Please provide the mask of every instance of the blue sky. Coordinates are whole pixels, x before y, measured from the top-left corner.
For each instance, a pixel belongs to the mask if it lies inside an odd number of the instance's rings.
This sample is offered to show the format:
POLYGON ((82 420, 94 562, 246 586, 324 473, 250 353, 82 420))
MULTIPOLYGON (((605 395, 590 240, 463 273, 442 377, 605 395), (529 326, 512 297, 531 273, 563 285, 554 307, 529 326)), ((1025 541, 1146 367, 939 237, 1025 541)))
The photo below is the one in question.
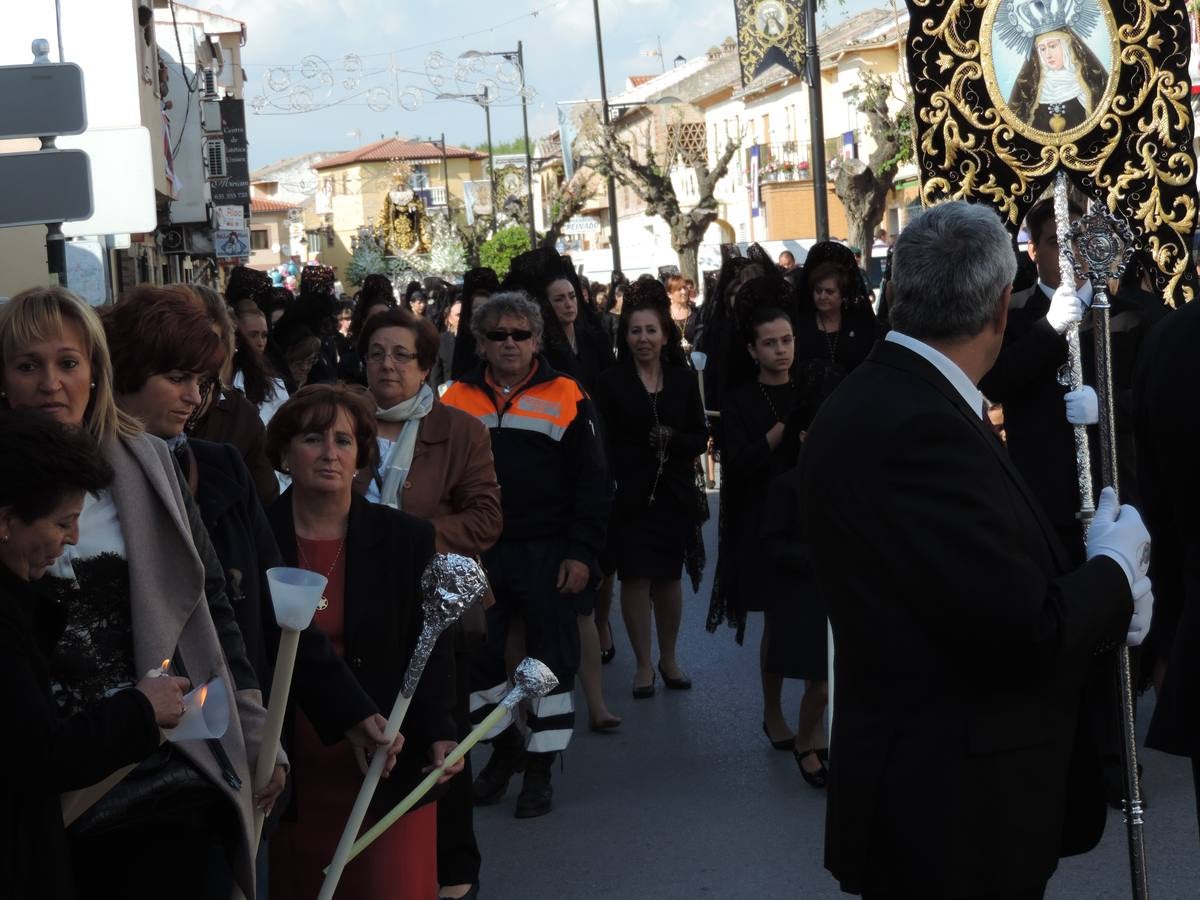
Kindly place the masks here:
MULTIPOLYGON (((523 40, 528 84, 535 93, 529 107, 531 136, 556 128, 555 101, 598 97, 599 83, 591 0, 520 0, 516 4, 482 0, 402 0, 394 5, 362 0, 195 0, 192 4, 244 20, 249 34, 242 58, 249 80, 246 91, 248 106, 255 96, 266 95, 271 101, 264 111, 295 108, 288 89, 302 85, 317 106, 375 86, 387 86, 390 99, 402 93, 409 109, 392 102, 381 112, 368 107, 364 98, 300 114, 264 115, 248 109, 247 122, 252 167, 308 151, 347 149, 397 132, 406 137, 445 134, 450 144, 471 145, 485 141, 483 112, 475 104, 433 100, 437 75, 451 76, 439 86, 442 93, 472 92, 481 77, 491 78, 510 98, 492 107, 492 129, 496 142, 521 134, 521 109, 505 83, 511 71, 460 72, 460 81, 453 81, 454 62, 466 50, 513 50, 523 40), (349 52, 359 55, 362 71, 352 74, 342 62, 349 52), (310 56, 312 78, 304 79, 299 66, 310 56), (449 61, 444 67, 431 66, 436 52, 449 61), (333 85, 319 84, 323 72, 333 85), (359 83, 347 90, 345 84, 357 77, 359 83)), ((660 59, 645 54, 661 46, 667 67, 676 56, 694 57, 735 32, 733 0, 600 0, 608 91, 620 92, 628 75, 660 72, 660 59)), ((818 19, 822 29, 862 10, 884 5, 880 0, 849 0, 828 3, 818 19)))

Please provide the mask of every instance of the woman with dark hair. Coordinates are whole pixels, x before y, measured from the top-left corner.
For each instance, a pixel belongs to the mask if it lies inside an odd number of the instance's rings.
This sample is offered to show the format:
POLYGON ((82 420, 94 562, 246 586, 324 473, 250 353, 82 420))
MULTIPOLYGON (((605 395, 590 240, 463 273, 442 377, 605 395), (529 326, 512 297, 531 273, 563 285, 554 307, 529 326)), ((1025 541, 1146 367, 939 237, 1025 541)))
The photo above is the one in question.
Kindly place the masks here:
MULTIPOLYGON (((360 338, 360 352, 365 360, 368 386, 376 405, 379 468, 360 471, 356 486, 370 499, 433 523, 438 552, 452 552, 478 558, 498 541, 504 523, 488 428, 474 416, 440 402, 435 389, 426 383, 440 344, 433 323, 406 310, 394 310, 369 319, 360 338)), ((438 805, 438 871, 441 897, 460 897, 477 888, 481 855, 474 835, 470 769, 452 782, 438 805)), ((480 647, 486 634, 483 607, 472 607, 452 632, 455 654, 455 719, 460 739, 470 731, 470 654, 480 647)))
MULTIPOLYGON (((53 697, 49 658, 62 630, 61 620, 51 629, 38 628, 36 620, 53 600, 41 589, 40 579, 67 546, 79 542, 78 523, 85 496, 94 496, 111 484, 113 473, 89 432, 64 425, 42 412, 0 410, 0 693, 9 737, 0 751, 3 778, 0 796, 5 813, 0 831, 0 880, 8 897, 70 899, 78 894, 72 881, 60 794, 93 785, 123 766, 135 764, 154 753, 160 743, 159 727, 174 728, 182 713, 187 679, 148 674, 129 687, 89 701, 63 718, 53 697)), ((175 859, 143 860, 165 879, 175 876, 175 859)))
MULTIPOLYGON (((435 529, 428 523, 383 505, 370 503, 352 491, 357 470, 374 464, 377 437, 375 405, 363 389, 353 386, 311 385, 300 390, 279 410, 268 430, 268 452, 274 465, 292 477, 292 485, 267 514, 285 565, 298 565, 324 575, 329 581, 315 619, 377 707, 392 708, 422 625, 421 577, 435 553, 435 529)), ((307 774, 295 797, 296 820, 283 823, 271 842, 272 889, 278 896, 302 900, 316 896, 362 779, 355 754, 342 742, 331 744, 305 716, 297 716, 290 748, 298 770, 307 774)), ((404 745, 392 777, 377 788, 368 821, 392 808, 422 776, 422 768, 441 764, 455 745, 453 661, 450 635, 445 635, 436 642, 403 724, 404 745)), ((347 896, 427 900, 437 893, 435 796, 397 822, 345 872, 340 886, 347 896)), ((448 770, 448 777, 461 770, 461 762, 448 770)))
POLYGON ((460 296, 461 304, 460 323, 465 323, 465 327, 461 327, 456 337, 451 366, 447 380, 455 380, 476 367, 479 361, 478 348, 473 334, 469 326, 475 306, 479 305, 500 289, 500 282, 493 269, 480 267, 464 272, 462 290, 460 296))
MULTIPOLYGON (((254 896, 252 837, 253 806, 273 803, 274 792, 252 794, 251 781, 265 717, 256 678, 225 590, 221 569, 200 515, 163 442, 145 435, 139 423, 115 406, 111 363, 102 325, 91 307, 60 286, 25 290, 0 307, 0 402, 16 409, 41 408, 65 425, 84 428, 99 440, 102 456, 115 472, 111 487, 85 499, 79 520, 80 542, 64 551, 46 577, 57 602, 44 608, 66 622, 49 661, 60 714, 71 715, 123 688, 168 658, 174 673, 196 679, 221 677, 233 715, 220 741, 168 744, 135 770, 71 826, 68 835, 77 884, 85 896, 156 896, 168 882, 175 897, 202 898, 216 874, 205 872, 209 850, 221 850, 245 896, 254 896), (152 797, 150 808, 133 806, 139 795, 152 797), (181 863, 179 847, 189 848, 181 863)), ((187 358, 174 361, 185 372, 202 371, 220 359, 220 341, 208 326, 187 343, 187 358)))
MULTIPOLYGON (((163 288, 140 286, 129 292, 122 302, 134 304, 160 296, 160 291, 172 291, 198 298, 207 316, 210 329, 214 329, 224 350, 222 363, 214 373, 199 407, 195 410, 187 425, 188 434, 204 440, 231 444, 237 448, 252 475, 261 502, 268 505, 278 497, 279 484, 265 456, 265 428, 258 408, 232 385, 234 358, 236 354, 237 333, 228 307, 219 293, 202 286, 173 285, 163 288)), ((136 345, 128 351, 135 355, 141 351, 136 345)))
POLYGON ((675 651, 682 610, 681 574, 689 540, 700 517, 694 461, 706 446, 707 428, 696 376, 687 366, 662 284, 646 275, 631 286, 620 320, 621 360, 601 376, 595 395, 604 426, 610 467, 617 484, 609 551, 621 582, 621 610, 637 661, 632 697, 640 700, 654 695, 655 670, 651 662, 651 612, 656 620, 659 646, 658 671, 669 689, 689 689, 692 684, 678 664, 675 651))
MULTIPOLYGON (((770 562, 764 558, 764 516, 772 481, 795 465, 801 438, 797 424, 798 392, 793 378, 794 328, 790 315, 779 308, 763 306, 747 314, 746 350, 758 369, 757 379, 727 392, 721 413, 724 435, 722 509, 723 516, 716 581, 727 606, 726 617, 741 626, 748 612, 768 611, 759 650, 763 703, 762 729, 776 750, 793 750, 794 740, 781 707, 783 678, 776 667, 768 666, 768 655, 775 635, 770 611, 774 605, 794 603, 795 585, 789 584, 777 597, 770 562)), ((819 761, 813 759, 807 768, 800 764, 806 778, 818 771, 819 761)), ((824 630, 818 634, 824 648, 824 630)))
POLYGON ((618 272, 614 274, 613 280, 607 291, 602 309, 602 321, 605 332, 615 353, 619 348, 618 344, 619 336, 619 320, 628 286, 628 282, 622 274, 618 272))
POLYGON ((1103 99, 1109 76, 1102 62, 1068 25, 1060 22, 1051 30, 1024 39, 1029 44, 1027 57, 1016 77, 1008 100, 1012 111, 1020 120, 1043 132, 1058 133, 1083 124, 1103 99))
POLYGON ((798 310, 796 321, 796 359, 798 378, 809 421, 823 401, 849 372, 865 359, 877 340, 882 336, 871 302, 872 296, 849 248, 834 241, 816 244, 810 251, 803 266, 797 300, 798 310))
MULTIPOLYGON (((188 482, 224 572, 226 585, 248 655, 261 685, 271 685, 279 633, 265 576, 268 569, 282 563, 263 509, 253 490, 250 475, 234 446, 185 437, 183 425, 202 401, 201 387, 219 368, 218 358, 190 359, 211 323, 195 304, 168 292, 133 303, 121 303, 105 313, 104 323, 113 359, 118 408, 143 422, 147 432, 167 442, 188 482), (189 362, 203 366, 199 369, 179 368, 189 362)), ((385 744, 381 728, 387 724, 315 624, 302 632, 292 698, 324 736, 340 739, 343 734, 357 746, 373 750, 385 744)), ((285 773, 277 766, 276 779, 281 789, 285 773)))
POLYGON ((552 367, 575 378, 589 392, 594 391, 601 374, 616 361, 603 333, 594 329, 581 313, 581 304, 576 291, 577 280, 562 272, 549 272, 545 277, 543 289, 539 299, 546 325, 544 352, 552 367))

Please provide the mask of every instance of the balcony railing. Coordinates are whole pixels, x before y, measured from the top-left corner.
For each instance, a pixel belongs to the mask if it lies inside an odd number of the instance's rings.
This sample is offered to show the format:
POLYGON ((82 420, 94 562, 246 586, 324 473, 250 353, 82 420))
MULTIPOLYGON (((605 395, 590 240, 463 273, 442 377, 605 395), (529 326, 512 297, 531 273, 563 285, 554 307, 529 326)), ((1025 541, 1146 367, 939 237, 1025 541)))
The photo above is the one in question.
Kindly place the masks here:
POLYGON ((429 187, 431 198, 431 205, 435 207, 444 207, 447 203, 447 191, 445 185, 438 185, 429 187))

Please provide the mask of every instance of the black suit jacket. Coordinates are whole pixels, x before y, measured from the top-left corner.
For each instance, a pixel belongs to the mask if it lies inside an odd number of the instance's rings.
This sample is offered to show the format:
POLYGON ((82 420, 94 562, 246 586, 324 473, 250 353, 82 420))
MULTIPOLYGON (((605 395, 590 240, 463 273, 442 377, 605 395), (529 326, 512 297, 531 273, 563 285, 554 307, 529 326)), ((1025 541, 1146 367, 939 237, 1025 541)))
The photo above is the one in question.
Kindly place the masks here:
MULTIPOLYGON (((344 658, 361 686, 384 715, 390 714, 422 627, 422 596, 419 579, 436 551, 432 524, 354 495, 352 500, 345 546, 346 560, 344 658)), ((394 772, 377 789, 372 809, 380 813, 390 810, 420 778, 420 769, 428 763, 428 749, 433 742, 458 738, 452 715, 454 704, 454 666, 451 634, 445 632, 435 644, 401 729, 406 742, 394 772)), ((297 566, 296 538, 292 510, 293 491, 289 488, 267 512, 285 565, 297 566)))
POLYGON ((1151 574, 1154 586, 1155 606, 1152 630, 1146 644, 1153 661, 1167 660, 1167 668, 1147 737, 1147 746, 1200 759, 1200 520, 1195 513, 1200 499, 1200 473, 1194 453, 1200 437, 1200 422, 1194 402, 1195 385, 1200 382, 1200 354, 1196 353, 1200 334, 1200 304, 1189 303, 1156 326, 1148 336, 1134 382, 1135 430, 1139 445, 1139 466, 1144 502, 1143 510, 1152 538, 1151 574))
POLYGON ((1089 849, 1104 830, 1104 804, 1094 743, 1078 713, 1098 648, 1122 640, 1132 609, 1129 587, 1119 564, 1103 556, 1071 571, 1050 523, 989 427, 930 363, 898 344, 881 342, 825 403, 808 432, 801 460, 801 496, 817 576, 828 603, 835 641, 835 699, 825 863, 848 890, 873 889, 928 899, 1014 892, 1046 881, 1061 854, 1089 849))

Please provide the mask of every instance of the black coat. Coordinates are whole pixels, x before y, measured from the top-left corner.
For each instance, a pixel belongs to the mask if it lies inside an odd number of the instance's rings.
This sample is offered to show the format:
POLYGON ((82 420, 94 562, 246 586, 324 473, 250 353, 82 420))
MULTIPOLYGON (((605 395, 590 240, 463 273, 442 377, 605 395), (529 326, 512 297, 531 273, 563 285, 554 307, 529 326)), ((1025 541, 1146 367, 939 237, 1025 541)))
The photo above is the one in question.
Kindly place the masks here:
MULTIPOLYGON (((249 658, 262 689, 264 706, 268 704, 280 634, 266 578, 267 569, 283 564, 271 527, 256 495, 252 479, 234 446, 192 439, 187 445, 197 466, 198 482, 196 501, 225 575, 226 590, 233 606, 249 658)), ((335 744, 349 728, 378 711, 315 622, 301 633, 289 702, 299 706, 324 741, 335 744)))
POLYGON ((1152 537, 1151 577, 1154 587, 1155 607, 1151 634, 1146 646, 1153 649, 1155 659, 1165 659, 1168 664, 1147 737, 1147 746, 1200 759, 1200 520, 1195 513, 1200 499, 1200 472, 1195 459, 1200 423, 1194 401, 1195 386, 1200 383, 1200 355, 1196 354, 1200 333, 1200 305, 1189 303, 1153 328, 1146 339, 1134 382, 1135 426, 1144 515, 1152 537))
POLYGON ((597 389, 601 374, 615 364, 615 357, 609 339, 601 329, 592 327, 580 318, 575 324, 576 346, 574 352, 565 341, 548 340, 544 353, 549 363, 558 372, 569 375, 581 384, 587 393, 593 394, 597 389))
POLYGON ((1085 687, 1124 637, 1132 611, 1130 588, 1119 565, 1103 555, 1073 570, 1051 524, 993 432, 934 367, 909 349, 884 341, 824 404, 809 430, 800 462, 803 512, 817 576, 834 630, 836 693, 825 863, 846 889, 873 889, 926 899, 1011 894, 1044 883, 1062 855, 1091 849, 1104 831, 1105 809, 1096 740, 1080 711, 1085 687))
MULTIPOLYGON (((1051 299, 1036 285, 1028 291, 1014 295, 1000 355, 992 369, 980 383, 980 389, 993 402, 1003 404, 1007 444, 1014 463, 1036 495, 1075 559, 1082 558, 1082 535, 1077 517, 1079 506, 1073 431, 1065 417, 1064 388, 1058 381, 1059 369, 1068 362, 1066 341, 1045 319, 1051 299)), ((1132 372, 1138 357, 1146 323, 1160 318, 1162 307, 1114 297, 1111 325, 1114 399, 1118 437, 1118 463, 1122 500, 1137 501, 1137 482, 1132 430, 1131 399, 1132 372)), ((1090 312, 1085 318, 1080 341, 1085 383, 1095 386, 1093 341, 1090 312)), ((1091 457, 1098 484, 1100 453, 1093 437, 1091 457)))
POLYGON ((23 582, 0 564, 0 701, 5 711, 5 738, 0 744, 0 767, 3 773, 0 806, 0 893, 15 900, 63 900, 76 896, 58 794, 91 786, 119 768, 141 761, 158 747, 159 733, 150 702, 138 690, 124 690, 72 716, 60 719, 52 693, 46 654, 50 649, 35 638, 31 621, 36 604, 52 602, 40 596, 36 583, 23 582))
MULTIPOLYGON (((610 471, 617 484, 616 509, 619 516, 637 515, 646 508, 658 468, 657 453, 650 445, 649 434, 654 424, 650 402, 633 362, 625 360, 601 374, 596 390, 596 403, 604 427, 610 471)), ((656 502, 665 502, 676 512, 698 519, 695 476, 695 459, 706 448, 707 432, 696 375, 691 369, 664 364, 662 368, 663 386, 657 401, 659 422, 672 429, 666 462, 656 490, 656 502)))
MULTIPOLYGON (((422 626, 422 594, 419 579, 436 551, 432 524, 354 495, 350 511, 345 548, 346 559, 344 657, 354 675, 374 704, 388 716, 393 706, 422 626)), ((454 669, 452 635, 444 634, 435 644, 401 729, 406 743, 391 777, 380 783, 371 808, 379 814, 391 809, 422 776, 419 769, 428 764, 428 751, 431 743, 458 738, 452 715, 454 707, 454 669)), ((296 538, 292 511, 293 491, 289 488, 267 513, 285 565, 297 566, 296 538)))
POLYGON ((796 404, 787 411, 771 408, 757 380, 726 393, 721 412, 723 426, 722 483, 721 497, 723 516, 719 542, 719 581, 727 605, 735 615, 747 610, 763 610, 768 597, 771 569, 764 551, 764 513, 771 481, 795 466, 800 444, 795 414, 799 411, 799 393, 795 393, 796 404), (776 413, 785 418, 784 438, 773 451, 767 443, 766 434, 778 421, 776 413))

